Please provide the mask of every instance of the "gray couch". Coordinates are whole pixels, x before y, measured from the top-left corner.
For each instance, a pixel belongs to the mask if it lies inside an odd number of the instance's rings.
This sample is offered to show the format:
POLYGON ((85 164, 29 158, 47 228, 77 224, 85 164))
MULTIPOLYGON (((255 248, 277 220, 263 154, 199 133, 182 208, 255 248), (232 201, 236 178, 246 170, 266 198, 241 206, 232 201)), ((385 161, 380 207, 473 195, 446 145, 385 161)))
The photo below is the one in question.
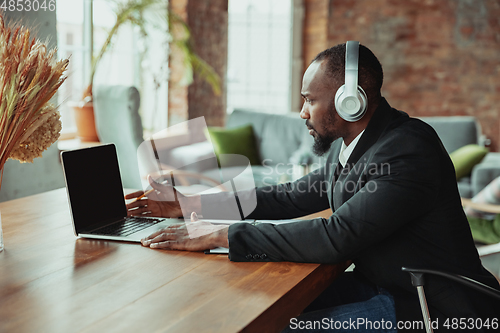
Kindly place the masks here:
MULTIPOLYGON (((301 119, 298 114, 282 115, 276 115, 245 110, 235 110, 227 119, 226 128, 235 128, 250 124, 253 128, 261 165, 252 165, 252 176, 244 182, 244 187, 263 186, 296 179, 304 173, 306 165, 313 167, 319 167, 322 160, 311 153, 313 138, 309 135, 305 125, 305 121, 301 119)), ((170 141, 168 151, 161 151, 161 159, 164 163, 177 169, 181 169, 202 174, 218 181, 225 182, 239 175, 243 170, 242 166, 231 165, 223 168, 222 175, 211 156, 214 156, 212 145, 209 141, 198 142, 187 145, 179 145, 170 141)))
MULTIPOLYGON (((300 171, 294 170, 294 165, 311 165, 315 168, 320 166, 322 159, 312 154, 311 149, 313 142, 313 138, 309 134, 305 125, 305 120, 301 119, 297 113, 285 115, 278 115, 256 112, 248 110, 236 109, 228 118, 226 125, 227 128, 234 128, 243 126, 248 124, 252 124, 262 166, 252 166, 255 182, 257 186, 275 184, 284 181, 294 180, 300 176, 300 171)), ((213 175, 213 172, 209 172, 208 175, 213 175)))
MULTIPOLYGON (((451 116, 449 117, 421 117, 420 119, 428 123, 435 129, 448 153, 450 153, 468 144, 477 144, 483 146, 487 143, 487 139, 482 133, 480 123, 472 116, 451 116)), ((470 198, 475 195, 495 178, 495 175, 500 176, 500 153, 488 153, 486 157, 478 164, 474 168, 471 174, 458 180, 458 188, 461 196, 465 198, 470 198)))
MULTIPOLYGON (((256 186, 273 184, 283 181, 293 180, 299 176, 294 171, 294 165, 300 165, 304 164, 318 166, 323 162, 321 158, 313 155, 311 151, 313 140, 306 129, 304 120, 300 118, 298 114, 278 115, 263 113, 247 110, 237 109, 228 118, 226 128, 236 128, 250 123, 253 127, 261 161, 263 165, 251 166, 256 186)), ((464 116, 456 116, 452 117, 425 117, 419 118, 431 125, 440 137, 446 150, 450 153, 463 146, 470 144, 484 145, 485 139, 479 124, 474 117, 464 116)), ((476 194, 493 179, 500 174, 500 153, 489 153, 483 161, 475 167, 471 175, 458 180, 458 185, 461 196, 469 198, 476 194)), ((171 160, 182 159, 182 166, 192 163, 198 167, 195 171, 215 179, 219 178, 219 171, 213 168, 205 168, 203 162, 211 151, 211 146, 207 141, 186 147, 176 147, 170 152, 171 160)), ((242 168, 236 168, 232 175, 236 175, 242 168)), ((225 174, 231 175, 231 170, 225 174)))

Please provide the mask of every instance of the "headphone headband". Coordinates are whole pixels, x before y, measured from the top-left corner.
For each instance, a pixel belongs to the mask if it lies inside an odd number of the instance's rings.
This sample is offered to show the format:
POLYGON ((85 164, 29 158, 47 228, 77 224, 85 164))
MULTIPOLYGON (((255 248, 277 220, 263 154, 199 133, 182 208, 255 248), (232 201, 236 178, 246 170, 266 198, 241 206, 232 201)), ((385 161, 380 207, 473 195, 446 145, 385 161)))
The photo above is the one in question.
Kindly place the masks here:
POLYGON ((366 94, 358 84, 358 71, 359 49, 359 42, 355 41, 349 41, 346 43, 345 66, 345 84, 340 87, 336 93, 335 98, 335 107, 340 117, 347 121, 352 122, 360 120, 365 114, 367 107, 367 98, 366 94))
POLYGON ((358 69, 359 47, 359 42, 355 41, 348 41, 346 44, 346 50, 345 73, 345 89, 344 93, 346 96, 351 96, 355 97, 357 95, 358 79, 358 69))

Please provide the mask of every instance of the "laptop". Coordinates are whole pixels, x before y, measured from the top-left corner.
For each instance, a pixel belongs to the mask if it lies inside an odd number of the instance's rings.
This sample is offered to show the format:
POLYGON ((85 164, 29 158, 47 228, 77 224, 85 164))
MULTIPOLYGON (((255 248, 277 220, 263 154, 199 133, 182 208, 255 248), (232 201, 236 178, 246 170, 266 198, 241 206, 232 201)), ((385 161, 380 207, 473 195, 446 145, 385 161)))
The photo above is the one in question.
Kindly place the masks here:
POLYGON ((149 217, 127 217, 127 210, 125 202, 116 149, 114 143, 81 149, 61 152, 61 158, 68 196, 75 235, 80 237, 111 240, 137 242, 156 231, 181 220, 149 217))

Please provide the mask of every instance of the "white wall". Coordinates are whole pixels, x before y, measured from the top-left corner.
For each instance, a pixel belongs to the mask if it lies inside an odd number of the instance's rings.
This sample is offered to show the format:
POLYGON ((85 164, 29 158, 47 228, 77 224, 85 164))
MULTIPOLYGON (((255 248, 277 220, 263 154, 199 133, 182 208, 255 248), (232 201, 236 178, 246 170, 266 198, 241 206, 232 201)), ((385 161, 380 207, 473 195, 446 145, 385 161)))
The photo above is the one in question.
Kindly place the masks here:
MULTIPOLYGON (((2 185, 0 191, 0 201, 4 201, 47 191, 65 186, 57 146, 55 142, 48 150, 43 153, 43 157, 35 159, 33 164, 29 163, 22 164, 15 160, 8 160, 4 168, 2 185)), ((37 33, 37 37, 44 42, 49 37, 49 45, 51 48, 57 46, 56 21, 56 12, 47 11, 43 11, 33 12, 4 12, 4 16, 7 20, 11 19, 16 21, 20 20, 23 24, 34 28, 37 33)))

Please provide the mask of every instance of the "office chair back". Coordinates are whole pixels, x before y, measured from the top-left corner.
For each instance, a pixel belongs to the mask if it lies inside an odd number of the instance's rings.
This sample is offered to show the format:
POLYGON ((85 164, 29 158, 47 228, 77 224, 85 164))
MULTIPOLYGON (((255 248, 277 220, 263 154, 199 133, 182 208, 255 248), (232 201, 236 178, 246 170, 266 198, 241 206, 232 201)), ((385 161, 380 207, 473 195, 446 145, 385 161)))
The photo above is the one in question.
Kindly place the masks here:
POLYGON ((452 274, 440 271, 427 269, 421 269, 402 267, 402 271, 408 272, 411 277, 412 285, 417 288, 421 308, 427 333, 432 333, 433 329, 430 325, 430 318, 429 311, 425 297, 425 294, 423 288, 424 284, 424 274, 431 274, 441 276, 470 287, 476 290, 486 294, 500 301, 500 291, 482 283, 467 277, 460 275, 452 274))

